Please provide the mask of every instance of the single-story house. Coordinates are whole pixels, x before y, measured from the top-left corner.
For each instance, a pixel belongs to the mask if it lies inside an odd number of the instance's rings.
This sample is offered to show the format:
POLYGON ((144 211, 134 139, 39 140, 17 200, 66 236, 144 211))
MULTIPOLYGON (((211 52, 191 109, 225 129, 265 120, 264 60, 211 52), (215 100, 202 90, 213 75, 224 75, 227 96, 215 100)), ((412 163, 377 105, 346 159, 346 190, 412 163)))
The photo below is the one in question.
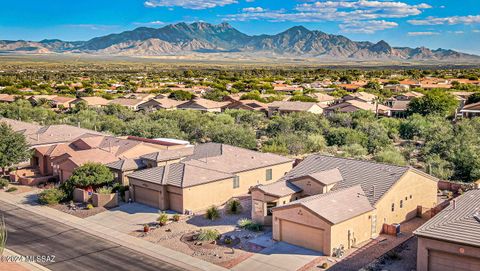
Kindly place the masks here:
POLYGON ((202 98, 195 98, 191 100, 181 104, 177 106, 177 109, 186 109, 203 111, 210 112, 222 112, 226 106, 227 107, 230 103, 231 102, 218 102, 202 98))
POLYGON ((478 103, 468 104, 466 105, 460 110, 460 114, 463 116, 461 117, 469 118, 476 117, 480 116, 480 102, 476 102, 478 103))
POLYGON ((233 101, 231 104, 227 105, 225 109, 237 109, 253 111, 258 111, 267 112, 267 105, 261 102, 254 100, 240 100, 236 101, 233 101))
POLYGON ((361 92, 356 92, 342 97, 343 101, 356 100, 367 103, 374 103, 374 101, 377 97, 376 95, 369 93, 363 92, 359 91, 361 92))
POLYGON ((480 190, 476 189, 466 192, 449 203, 450 205, 417 229, 414 233, 418 238, 417 259, 417 271, 427 271, 431 270, 440 271, 460 270, 465 271, 475 271, 480 270, 480 190))
POLYGON ((136 99, 146 101, 156 98, 155 95, 156 94, 146 93, 128 93, 130 94, 126 94, 123 98, 130 99, 136 99))
POLYGON ((86 103, 88 107, 103 107, 108 105, 110 101, 101 97, 93 96, 91 97, 81 97, 76 99, 70 103, 72 108, 73 107, 80 102, 82 102, 86 103))
POLYGON ((330 95, 323 93, 312 93, 308 95, 311 97, 317 99, 317 102, 318 104, 329 105, 335 102, 336 98, 330 95))
POLYGON ((143 103, 138 106, 138 110, 151 111, 162 109, 167 110, 174 110, 178 108, 176 107, 182 104, 186 102, 184 101, 180 101, 168 98, 162 98, 160 99, 152 99, 143 103))
POLYGON ((259 223, 272 226, 274 240, 286 242, 322 252, 326 255, 332 255, 333 251, 343 245, 346 249, 378 236, 381 232, 384 224, 400 223, 413 218, 423 211, 437 206, 437 179, 414 168, 389 165, 366 161, 318 155, 311 155, 301 162, 277 182, 252 188, 252 219, 259 223))
POLYGON ((12 95, 8 94, 0 94, 0 103, 11 103, 15 101, 17 97, 17 96, 12 95))
POLYGON ((127 175, 131 189, 131 194, 135 201, 164 210, 168 209, 183 213, 187 211, 197 211, 206 209, 213 205, 221 205, 234 197, 246 195, 252 186, 273 182, 281 177, 292 168, 293 160, 282 156, 254 151, 219 143, 208 143, 176 150, 165 150, 140 157, 147 168, 127 175))
POLYGON ((323 114, 323 105, 313 102, 290 101, 276 101, 268 104, 268 116, 270 117, 276 114, 285 114, 295 112, 307 112, 317 114, 323 114))
POLYGON ((391 108, 381 104, 373 104, 365 102, 358 100, 348 100, 343 102, 331 105, 331 106, 324 108, 325 116, 336 112, 341 113, 349 113, 358 111, 362 110, 369 111, 376 113, 378 109, 378 115, 390 116, 391 108))
POLYGON ((119 99, 115 99, 109 102, 109 104, 114 104, 122 106, 132 110, 135 111, 139 110, 139 106, 144 103, 145 103, 145 101, 140 99, 126 98, 117 98, 119 99))

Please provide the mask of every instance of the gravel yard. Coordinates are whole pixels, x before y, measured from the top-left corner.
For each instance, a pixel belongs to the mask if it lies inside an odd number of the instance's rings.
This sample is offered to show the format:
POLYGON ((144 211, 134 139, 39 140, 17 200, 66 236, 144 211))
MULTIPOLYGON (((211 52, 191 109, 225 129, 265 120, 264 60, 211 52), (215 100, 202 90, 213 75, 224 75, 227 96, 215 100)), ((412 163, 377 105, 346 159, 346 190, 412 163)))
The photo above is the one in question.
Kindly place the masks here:
POLYGON ((170 221, 166 226, 159 227, 157 223, 152 222, 152 227, 149 233, 145 234, 140 230, 131 234, 133 235, 175 250, 210 262, 228 268, 232 267, 252 255, 252 252, 257 252, 264 248, 249 243, 249 240, 262 234, 262 232, 253 232, 238 228, 236 225, 238 220, 242 218, 251 218, 251 211, 250 198, 242 201, 243 211, 239 214, 227 214, 223 208, 220 207, 221 217, 213 221, 206 219, 203 212, 190 216, 184 216, 177 222, 170 221), (200 245, 196 245, 192 242, 186 242, 185 237, 201 229, 217 229, 223 236, 227 235, 233 238, 238 237, 240 242, 232 246, 206 243, 204 242, 200 245))
POLYGON ((102 207, 95 207, 91 209, 87 209, 86 207, 89 203, 74 203, 76 207, 76 209, 75 210, 69 207, 70 203, 58 203, 60 204, 49 205, 48 207, 67 213, 75 216, 80 218, 84 218, 98 214, 107 210, 106 208, 102 207))

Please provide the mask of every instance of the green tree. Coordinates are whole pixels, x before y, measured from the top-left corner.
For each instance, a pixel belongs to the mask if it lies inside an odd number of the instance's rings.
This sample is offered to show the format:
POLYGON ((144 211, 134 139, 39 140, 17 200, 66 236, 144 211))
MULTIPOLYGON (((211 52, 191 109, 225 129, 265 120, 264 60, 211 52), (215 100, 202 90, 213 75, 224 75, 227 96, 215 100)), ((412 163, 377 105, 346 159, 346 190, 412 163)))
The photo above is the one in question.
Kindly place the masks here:
POLYGON ((62 188, 67 195, 71 196, 73 192, 74 188, 84 188, 91 187, 95 188, 104 186, 110 183, 114 180, 114 176, 110 169, 104 165, 100 163, 93 163, 89 162, 75 169, 70 177, 66 182, 62 184, 62 188))
POLYGON ((31 157, 31 152, 30 152, 28 144, 24 135, 20 133, 15 132, 8 124, 2 122, 0 125, 0 167, 5 174, 6 168, 18 163, 22 162, 26 160, 31 157))
POLYGON ((192 93, 186 91, 180 90, 175 90, 169 95, 169 99, 170 98, 181 101, 191 100, 194 96, 192 93))
POLYGON ((404 166, 407 165, 407 162, 402 154, 396 150, 392 148, 390 149, 383 150, 377 153, 374 157, 375 161, 382 163, 391 164, 400 166, 404 166))
POLYGON ((456 108, 458 107, 458 103, 454 97, 454 96, 447 92, 440 90, 434 90, 427 92, 425 96, 418 98, 414 98, 409 104, 407 110, 408 113, 413 114, 417 113, 425 116, 426 115, 435 114, 446 117, 454 113, 456 108))

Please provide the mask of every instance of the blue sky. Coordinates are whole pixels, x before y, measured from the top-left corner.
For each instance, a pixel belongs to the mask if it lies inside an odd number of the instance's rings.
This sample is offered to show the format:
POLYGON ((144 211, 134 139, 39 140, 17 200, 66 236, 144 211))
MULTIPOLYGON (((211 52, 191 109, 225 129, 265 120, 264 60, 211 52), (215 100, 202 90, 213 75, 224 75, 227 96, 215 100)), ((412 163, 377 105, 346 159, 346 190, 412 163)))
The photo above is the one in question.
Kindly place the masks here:
POLYGON ((480 6, 477 0, 289 0, 24 0, 20 1, 2 0, 0 6, 0 39, 9 39, 40 40, 46 38, 57 38, 65 40, 86 40, 94 37, 133 29, 140 26, 161 27, 169 23, 201 21, 217 24, 226 21, 241 31, 250 34, 274 34, 296 25, 303 25, 309 29, 344 35, 354 40, 362 40, 377 41, 383 39, 395 46, 446 48, 480 54, 480 6))

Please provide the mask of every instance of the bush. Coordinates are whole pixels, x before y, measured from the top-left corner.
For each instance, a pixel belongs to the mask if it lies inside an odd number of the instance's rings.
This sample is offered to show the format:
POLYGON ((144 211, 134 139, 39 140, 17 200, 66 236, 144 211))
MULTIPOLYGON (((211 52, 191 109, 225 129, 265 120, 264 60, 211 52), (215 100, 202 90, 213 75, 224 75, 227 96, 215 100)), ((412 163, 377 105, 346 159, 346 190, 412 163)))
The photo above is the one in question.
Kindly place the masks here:
POLYGON ((164 212, 162 212, 157 220, 158 221, 160 226, 163 226, 167 224, 168 220, 168 215, 164 212))
POLYGON ((95 207, 91 204, 89 204, 85 207, 89 210, 90 210, 94 208, 95 207))
POLYGON ((112 187, 108 187, 104 186, 104 187, 99 188, 95 191, 100 194, 104 194, 108 195, 112 193, 112 187))
POLYGON ((218 230, 214 229, 202 229, 199 234, 197 238, 197 240, 202 241, 213 241, 217 240, 220 236, 220 234, 218 230))
POLYGON ((180 219, 181 218, 179 214, 174 214, 172 217, 172 219, 176 222, 178 222, 180 219))
POLYGON ((324 262, 323 264, 322 262, 321 268, 323 269, 327 269, 328 267, 328 263, 324 262))
POLYGON ((49 205, 58 203, 64 199, 66 195, 65 194, 62 190, 55 188, 51 188, 53 189, 48 189, 44 190, 39 194, 38 199, 39 203, 41 204, 45 204, 49 205))
POLYGON ((261 231, 263 230, 263 226, 251 220, 252 219, 243 218, 238 221, 237 224, 240 228, 256 232, 261 231))
POLYGON ((211 206, 207 211, 205 215, 205 219, 206 218, 210 220, 214 220, 220 218, 220 213, 217 207, 215 206, 211 206))
POLYGON ((374 158, 376 162, 391 164, 400 166, 404 166, 407 165, 407 161, 405 159, 403 155, 394 149, 388 149, 380 151, 376 154, 374 158))
POLYGON ((6 179, 2 178, 0 178, 0 189, 2 189, 8 187, 9 183, 10 182, 6 179))
POLYGON ((229 201, 228 201, 226 206, 227 212, 227 213, 232 214, 238 214, 242 212, 243 208, 240 201, 237 199, 233 199, 229 201))
POLYGON ((13 192, 18 190, 19 189, 15 187, 11 187, 9 188, 4 192, 13 192))

